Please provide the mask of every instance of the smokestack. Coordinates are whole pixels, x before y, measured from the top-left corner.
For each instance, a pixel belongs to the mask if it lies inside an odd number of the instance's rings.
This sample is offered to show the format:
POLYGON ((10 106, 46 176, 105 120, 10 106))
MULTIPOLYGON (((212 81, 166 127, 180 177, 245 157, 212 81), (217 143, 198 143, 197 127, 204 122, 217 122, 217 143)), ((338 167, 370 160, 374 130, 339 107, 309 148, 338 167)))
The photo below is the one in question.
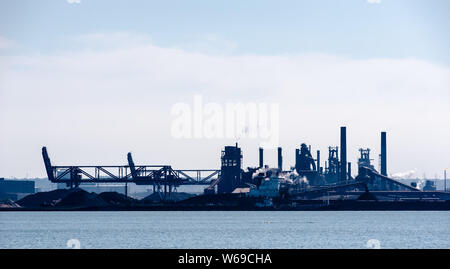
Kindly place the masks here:
POLYGON ((381 174, 385 176, 387 176, 387 151, 386 136, 386 132, 381 132, 381 174))
POLYGON ((282 170, 282 148, 280 147, 278 147, 278 168, 281 172, 282 170))
POLYGON ((448 168, 447 167, 444 171, 444 190, 446 193, 447 189, 447 172, 448 168))
POLYGON ((350 180, 351 176, 351 162, 348 162, 348 177, 350 180))
POLYGON ((263 161, 263 148, 260 147, 259 150, 259 168, 262 168, 264 166, 263 161))
POLYGON ((320 174, 320 150, 317 150, 317 170, 320 174))
POLYGON ((341 164, 340 179, 341 181, 345 181, 347 178, 347 154, 346 135, 346 127, 341 127, 341 150, 341 154, 340 158, 341 164))

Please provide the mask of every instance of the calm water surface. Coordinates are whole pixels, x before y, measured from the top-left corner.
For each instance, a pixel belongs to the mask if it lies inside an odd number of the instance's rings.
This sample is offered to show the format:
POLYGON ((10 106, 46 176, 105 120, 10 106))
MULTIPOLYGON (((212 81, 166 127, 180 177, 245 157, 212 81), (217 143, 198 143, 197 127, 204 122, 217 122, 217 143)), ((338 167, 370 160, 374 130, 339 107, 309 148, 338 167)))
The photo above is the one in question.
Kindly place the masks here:
POLYGON ((292 248, 367 248, 367 240, 377 239, 381 248, 450 248, 450 212, 366 212, 238 212, 205 212, 0 212, 0 248, 67 248, 67 241, 71 239, 79 240, 81 248, 292 248))

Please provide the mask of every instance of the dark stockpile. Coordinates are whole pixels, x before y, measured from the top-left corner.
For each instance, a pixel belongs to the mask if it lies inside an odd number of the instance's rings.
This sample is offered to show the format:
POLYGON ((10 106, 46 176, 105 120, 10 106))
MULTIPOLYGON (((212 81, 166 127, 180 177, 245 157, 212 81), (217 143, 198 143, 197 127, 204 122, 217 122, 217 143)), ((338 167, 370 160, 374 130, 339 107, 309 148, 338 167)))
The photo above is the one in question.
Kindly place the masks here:
POLYGON ((72 192, 75 190, 59 189, 47 192, 41 192, 29 195, 23 198, 16 202, 20 205, 20 206, 28 208, 35 208, 53 206, 72 192))
POLYGON ((80 189, 73 192, 68 195, 55 205, 58 207, 71 208, 92 208, 107 207, 109 204, 103 200, 100 196, 95 193, 89 193, 84 190, 80 189))
MULTIPOLYGON (((52 191, 33 194, 27 196, 17 202, 18 205, 27 209, 39 209, 44 208, 60 210, 72 209, 90 209, 107 208, 111 209, 118 208, 130 208, 135 206, 139 206, 147 204, 155 204, 163 202, 164 197, 158 193, 154 193, 141 200, 137 200, 116 192, 105 192, 98 194, 94 193, 90 193, 80 188, 76 188, 71 190, 65 189, 60 189, 52 191)), ((195 196, 194 194, 184 193, 183 192, 179 193, 174 192, 169 199, 168 195, 164 201, 177 202, 191 198, 195 196)))
POLYGON ((116 206, 131 206, 135 205, 140 202, 132 198, 126 196, 126 195, 115 192, 104 192, 99 194, 99 197, 111 205, 116 206))

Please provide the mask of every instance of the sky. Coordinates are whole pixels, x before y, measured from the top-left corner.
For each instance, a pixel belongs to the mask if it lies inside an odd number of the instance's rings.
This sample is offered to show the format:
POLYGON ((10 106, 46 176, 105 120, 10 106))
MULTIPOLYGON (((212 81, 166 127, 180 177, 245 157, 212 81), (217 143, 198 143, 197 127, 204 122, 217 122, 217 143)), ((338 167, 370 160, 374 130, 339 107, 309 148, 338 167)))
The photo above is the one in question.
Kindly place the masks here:
MULTIPOLYGON (((399 173, 414 170, 417 176, 441 177, 445 168, 450 166, 450 32, 450 1, 385 0, 309 1, 128 1, 76 0, 28 1, 0 1, 0 177, 44 177, 45 173, 40 150, 45 144, 54 163, 61 165, 126 164, 126 152, 133 151, 135 163, 156 164, 170 164, 176 169, 219 168, 220 149, 238 141, 244 151, 244 166, 257 166, 259 139, 177 139, 171 136, 172 106, 180 101, 192 105, 195 95, 203 96, 204 101, 217 103, 236 102, 278 103, 280 107, 280 144, 283 148, 285 169, 294 164, 294 153, 301 143, 311 144, 314 151, 319 149, 325 157, 328 146, 339 144, 339 126, 348 126, 348 159, 355 165, 360 147, 371 147, 375 166, 378 166, 380 131, 388 131, 388 173, 399 173)), ((265 158, 268 165, 276 166, 276 149, 267 149, 265 158)))

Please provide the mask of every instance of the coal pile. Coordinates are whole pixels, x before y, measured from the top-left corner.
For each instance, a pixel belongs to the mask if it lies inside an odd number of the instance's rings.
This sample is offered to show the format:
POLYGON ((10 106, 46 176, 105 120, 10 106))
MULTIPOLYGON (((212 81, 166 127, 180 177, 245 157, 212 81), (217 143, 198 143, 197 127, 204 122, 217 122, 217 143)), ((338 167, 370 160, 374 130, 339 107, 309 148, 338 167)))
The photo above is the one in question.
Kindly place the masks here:
POLYGON ((110 205, 102 199, 98 194, 94 193, 90 193, 81 189, 76 190, 78 191, 74 191, 61 200, 60 202, 56 203, 56 206, 59 207, 74 209, 75 208, 79 209, 84 208, 97 208, 106 207, 110 205))
POLYGON ((135 205, 140 202, 139 201, 132 198, 126 196, 126 195, 115 192, 104 192, 100 194, 99 193, 99 197, 110 205, 115 206, 125 206, 127 207, 135 205))
POLYGON ((172 192, 170 198, 168 193, 165 200, 163 194, 155 193, 153 193, 141 200, 141 203, 148 204, 155 203, 159 203, 163 201, 163 200, 168 201, 177 202, 185 200, 193 197, 197 195, 181 192, 172 192))
POLYGON ((41 192, 27 196, 17 202, 17 205, 3 203, 3 208, 9 208, 13 207, 37 210, 43 209, 54 210, 86 210, 105 209, 112 210, 122 208, 129 208, 138 207, 145 205, 176 202, 183 201, 196 196, 197 195, 181 192, 173 192, 169 198, 168 193, 165 199, 163 195, 159 193, 153 193, 149 195, 141 200, 134 199, 123 194, 115 192, 105 192, 98 194, 94 193, 90 193, 80 188, 75 188, 73 189, 62 189, 46 192, 41 192))
POLYGON ((59 189, 47 192, 41 192, 33 194, 31 194, 17 201, 17 204, 23 207, 28 208, 36 208, 53 206, 74 191, 75 190, 59 189))

